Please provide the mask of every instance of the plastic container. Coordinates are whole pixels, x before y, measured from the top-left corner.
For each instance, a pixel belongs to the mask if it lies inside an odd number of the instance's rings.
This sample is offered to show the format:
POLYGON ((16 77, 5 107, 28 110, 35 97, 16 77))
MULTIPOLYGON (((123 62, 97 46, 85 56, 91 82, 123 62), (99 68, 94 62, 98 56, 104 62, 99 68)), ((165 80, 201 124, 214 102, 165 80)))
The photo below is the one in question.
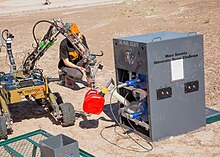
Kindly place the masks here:
POLYGON ((103 111, 105 100, 103 96, 101 96, 97 90, 92 90, 90 89, 86 94, 84 99, 83 110, 84 112, 92 114, 99 114, 103 111))
POLYGON ((69 88, 74 89, 76 88, 75 85, 76 87, 75 83, 75 79, 70 76, 66 75, 65 78, 65 86, 69 88))

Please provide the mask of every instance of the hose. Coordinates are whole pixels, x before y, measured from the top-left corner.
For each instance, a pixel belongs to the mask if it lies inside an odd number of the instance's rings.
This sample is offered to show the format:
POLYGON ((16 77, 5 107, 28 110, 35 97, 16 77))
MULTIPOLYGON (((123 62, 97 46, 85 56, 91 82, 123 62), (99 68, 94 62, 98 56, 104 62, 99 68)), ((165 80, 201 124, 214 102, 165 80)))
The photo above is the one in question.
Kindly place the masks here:
POLYGON ((35 31, 36 26, 41 23, 48 23, 56 27, 57 27, 53 22, 46 20, 41 20, 36 23, 35 24, 33 27, 32 31, 33 37, 37 45, 38 47, 39 45, 39 44, 36 38, 35 31))

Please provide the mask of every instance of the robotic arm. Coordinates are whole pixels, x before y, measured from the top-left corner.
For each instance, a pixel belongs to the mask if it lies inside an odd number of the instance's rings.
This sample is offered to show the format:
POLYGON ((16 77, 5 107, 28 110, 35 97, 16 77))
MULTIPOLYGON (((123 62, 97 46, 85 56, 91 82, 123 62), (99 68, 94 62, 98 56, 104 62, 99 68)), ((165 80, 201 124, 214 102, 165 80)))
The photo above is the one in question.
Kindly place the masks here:
POLYGON ((54 20, 50 21, 46 20, 41 20, 36 23, 33 28, 33 36, 35 41, 37 45, 33 52, 28 55, 23 63, 22 68, 23 71, 26 72, 33 70, 37 60, 38 60, 42 57, 49 47, 53 45, 53 44, 57 39, 57 35, 61 34, 69 40, 77 51, 78 51, 83 58, 80 62, 82 62, 80 64, 84 65, 86 69, 86 75, 90 77, 91 84, 91 88, 94 89, 95 87, 95 75, 98 69, 102 69, 103 65, 101 64, 96 65, 97 59, 96 61, 96 56, 103 56, 103 52, 100 53, 102 54, 95 54, 88 49, 86 47, 73 31, 72 34, 74 37, 75 35, 76 43, 80 43, 84 48, 87 52, 83 52, 68 36, 69 30, 71 26, 71 23, 65 23, 65 25, 62 21, 58 20, 54 20), (49 23, 50 25, 46 33, 40 42, 36 39, 35 33, 35 29, 38 24, 40 24, 41 23, 49 23))
POLYGON ((14 59, 14 57, 12 51, 12 42, 14 38, 14 37, 6 28, 2 33, 2 38, 6 44, 5 47, 6 45, 7 53, 9 58, 10 64, 10 72, 12 72, 16 71, 16 65, 14 59))
MULTIPOLYGON (((79 63, 79 65, 84 66, 86 70, 86 74, 88 78, 89 76, 91 83, 91 89, 94 90, 96 88, 95 83, 95 76, 98 69, 102 69, 103 67, 103 65, 102 64, 98 64, 96 65, 97 62, 96 57, 99 56, 103 56, 103 54, 102 50, 100 54, 95 54, 88 49, 79 38, 76 34, 75 32, 71 31, 72 34, 76 40, 74 43, 69 37, 65 35, 65 36, 79 53, 82 57, 82 59, 79 63), (82 48, 83 46, 83 50, 79 48, 76 44, 76 43, 81 45, 82 48)), ((66 23, 66 28, 70 28, 72 24, 70 23, 66 23)))
POLYGON ((23 71, 26 71, 33 70, 33 69, 35 65, 37 60, 38 60, 42 57, 49 47, 53 45, 53 43, 57 40, 57 36, 61 33, 65 34, 66 31, 63 25, 63 27, 58 26, 59 22, 60 21, 55 20, 49 21, 45 20, 41 20, 36 23, 33 28, 33 36, 35 41, 37 45, 33 52, 28 55, 25 60, 22 66, 23 71), (38 24, 40 24, 41 23, 49 23, 50 25, 50 26, 47 32, 39 43, 37 40, 35 34, 35 29, 38 24))

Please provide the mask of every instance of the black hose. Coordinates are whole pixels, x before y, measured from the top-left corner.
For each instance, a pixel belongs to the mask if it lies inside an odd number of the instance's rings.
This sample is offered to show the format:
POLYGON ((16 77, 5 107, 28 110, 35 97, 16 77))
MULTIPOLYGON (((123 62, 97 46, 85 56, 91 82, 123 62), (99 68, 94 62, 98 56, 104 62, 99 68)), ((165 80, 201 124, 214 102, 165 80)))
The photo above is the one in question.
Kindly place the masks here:
POLYGON ((35 24, 33 27, 32 31, 33 37, 37 45, 38 48, 39 44, 36 38, 35 34, 35 30, 36 26, 40 23, 44 23, 42 22, 48 23, 56 27, 57 27, 53 22, 46 20, 41 20, 36 23, 35 24))
POLYGON ((6 30, 3 30, 1 36, 2 34, 2 38, 5 42, 6 40, 4 37, 4 33, 7 32, 8 34, 9 30, 8 29, 4 29, 6 30))

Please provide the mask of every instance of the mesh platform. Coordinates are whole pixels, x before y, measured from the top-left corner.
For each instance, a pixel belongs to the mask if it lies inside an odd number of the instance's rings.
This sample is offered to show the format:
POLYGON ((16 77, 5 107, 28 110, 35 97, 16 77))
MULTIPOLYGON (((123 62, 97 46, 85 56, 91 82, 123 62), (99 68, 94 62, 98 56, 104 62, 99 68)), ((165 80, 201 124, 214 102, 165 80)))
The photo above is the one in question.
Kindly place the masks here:
MULTIPOLYGON (((40 146, 39 142, 49 137, 54 136, 41 129, 32 132, 15 137, 4 141, 0 142, 0 157, 40 157, 41 155, 40 150, 40 146)), ((85 157, 94 157, 94 156, 80 149, 80 156, 85 157)))

